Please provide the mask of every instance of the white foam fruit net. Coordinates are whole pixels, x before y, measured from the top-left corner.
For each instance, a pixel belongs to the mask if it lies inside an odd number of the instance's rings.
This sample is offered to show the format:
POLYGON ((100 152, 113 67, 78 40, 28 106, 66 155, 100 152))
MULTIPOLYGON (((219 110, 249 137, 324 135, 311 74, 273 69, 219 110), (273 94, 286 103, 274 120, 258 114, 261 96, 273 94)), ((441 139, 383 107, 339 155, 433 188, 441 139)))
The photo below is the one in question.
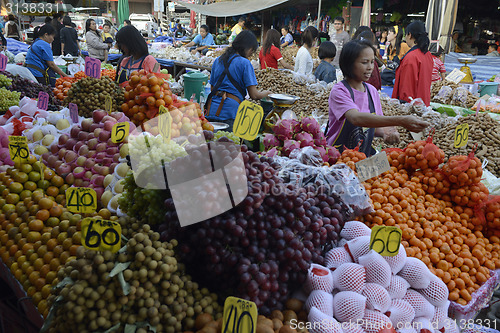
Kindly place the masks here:
POLYGON ((395 274, 399 273, 399 271, 403 268, 406 263, 407 256, 406 251, 403 245, 401 244, 400 243, 399 251, 397 255, 395 256, 389 257, 391 256, 385 256, 383 257, 387 262, 391 268, 392 273, 395 274))
POLYGON ((393 327, 391 320, 385 315, 377 311, 365 310, 365 315, 363 319, 362 325, 364 329, 367 333, 378 333, 380 330, 393 327))
POLYGON ((310 294, 305 304, 307 310, 310 311, 314 307, 316 308, 325 314, 329 316, 333 316, 333 298, 332 294, 326 292, 321 290, 313 290, 310 294))
POLYGON ((391 305, 391 298, 389 294, 386 289, 378 284, 372 283, 366 283, 365 288, 361 294, 366 297, 366 303, 367 309, 380 311, 380 312, 384 313, 388 310, 391 305))
POLYGON ((363 318, 365 314, 366 302, 366 298, 362 295, 355 292, 349 291, 343 291, 338 293, 337 293, 333 299, 333 303, 334 313, 335 317, 342 322, 349 321, 353 321, 355 322, 363 318))
POLYGON ((396 329, 400 329, 405 328, 405 325, 412 322, 415 317, 415 311, 411 305, 406 301, 399 299, 393 299, 389 310, 385 313, 391 320, 393 324, 396 329))
POLYGON ((348 240, 341 238, 343 239, 340 239, 337 246, 339 247, 343 247, 347 244, 348 240))
POLYGON ((429 319, 433 318, 435 310, 434 306, 427 301, 424 296, 423 296, 418 292, 412 289, 409 289, 406 294, 402 299, 406 301, 415 309, 415 317, 424 317, 429 319))
POLYGON ((331 270, 321 265, 315 264, 311 264, 310 269, 309 267, 307 279, 305 285, 306 292, 310 292, 314 290, 322 290, 328 293, 331 293, 333 289, 333 279, 331 270))
POLYGON ((334 318, 325 314, 313 306, 309 312, 308 319, 312 326, 309 332, 312 333, 343 333, 340 323, 334 318))
POLYGON ((359 257, 359 263, 365 267, 366 273, 366 281, 369 283, 375 283, 380 285, 386 288, 389 286, 391 278, 391 269, 389 265, 381 255, 373 250, 371 250, 365 255, 359 257))
POLYGON ((334 287, 342 291, 352 291, 360 293, 362 292, 365 286, 366 281, 366 277, 365 268, 359 264, 351 263, 345 263, 339 267, 332 273, 333 277, 334 287))
POLYGON ((357 263, 359 258, 360 257, 366 254, 370 251, 370 236, 361 236, 347 242, 348 243, 344 246, 348 251, 352 257, 353 261, 357 263))
POLYGON ((448 299, 449 292, 448 288, 444 282, 436 276, 432 275, 431 280, 429 286, 418 291, 433 305, 437 307, 445 305, 448 299))
POLYGON ((433 317, 431 322, 433 323, 435 329, 441 329, 445 327, 446 321, 448 317, 448 311, 450 303, 450 301, 446 301, 444 305, 439 307, 436 307, 434 317, 433 317))
POLYGON ((351 240, 358 237, 363 236, 370 236, 371 234, 371 229, 363 223, 358 221, 350 221, 345 223, 343 228, 340 234, 341 237, 347 240, 351 240))
POLYGON ((417 332, 418 333, 424 333, 426 332, 431 333, 435 331, 431 322, 428 318, 420 317, 413 319, 412 325, 413 327, 417 332))
POLYGON ((404 297, 410 285, 405 279, 401 277, 396 275, 392 275, 390 283, 388 287, 387 286, 387 290, 392 299, 400 299, 404 297))
POLYGON ((408 257, 404 266, 398 274, 398 275, 402 277, 409 282, 410 286, 415 289, 423 289, 429 287, 431 274, 427 266, 420 260, 416 258, 408 257))
POLYGON ((351 263, 352 261, 350 256, 346 249, 343 247, 336 247, 338 248, 334 248, 326 253, 325 258, 325 264, 327 268, 331 269, 335 269, 345 263, 351 263))

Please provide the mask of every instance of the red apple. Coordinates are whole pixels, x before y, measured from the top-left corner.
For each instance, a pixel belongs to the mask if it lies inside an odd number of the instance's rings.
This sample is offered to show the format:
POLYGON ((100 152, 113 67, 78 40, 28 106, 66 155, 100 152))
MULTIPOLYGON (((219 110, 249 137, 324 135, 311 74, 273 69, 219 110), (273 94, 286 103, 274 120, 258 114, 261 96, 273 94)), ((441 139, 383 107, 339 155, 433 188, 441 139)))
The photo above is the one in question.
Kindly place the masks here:
POLYGON ((61 145, 65 145, 68 140, 69 140, 69 136, 67 134, 63 134, 59 137, 58 144, 61 145))
POLYGON ((70 163, 76 160, 78 156, 77 153, 71 150, 68 150, 65 155, 64 158, 64 159, 66 163, 70 163))
POLYGON ((83 156, 87 156, 87 155, 89 151, 89 147, 85 144, 81 146, 78 151, 78 155, 83 156))
POLYGON ((70 131, 70 134, 72 138, 77 138, 79 133, 80 133, 81 129, 80 126, 76 125, 72 127, 70 131))
POLYGON ((78 133, 78 137, 77 137, 79 141, 87 141, 88 139, 88 137, 89 133, 82 131, 78 133))
POLYGON ((65 148, 61 148, 58 153, 59 159, 62 159, 65 155, 67 151, 67 149, 65 148))
POLYGON ((66 143, 65 145, 66 149, 71 150, 72 150, 75 145, 76 145, 77 141, 76 139, 72 138, 70 138, 66 143))
POLYGON ((94 158, 96 156, 97 152, 95 150, 91 150, 87 153, 87 157, 90 158, 94 158))
POLYGON ((102 164, 106 166, 112 165, 111 164, 113 161, 113 159, 109 157, 106 157, 102 159, 102 164))
POLYGON ((59 148, 57 144, 52 144, 50 148, 50 152, 53 154, 57 154, 60 148, 59 148))
POLYGON ((93 132, 91 133, 89 133, 87 137, 87 141, 88 140, 95 138, 95 136, 93 132))
POLYGON ((93 158, 89 158, 85 161, 84 166, 87 170, 91 170, 94 166, 95 164, 95 160, 93 158))
POLYGON ((120 154, 118 153, 117 153, 113 155, 113 162, 118 163, 120 158, 120 154))
POLYGON ((98 137, 100 132, 103 131, 103 128, 96 128, 93 132, 94 136, 97 137, 98 137))
POLYGON ((90 150, 95 149, 95 148, 97 145, 99 143, 97 138, 92 138, 94 139, 91 139, 87 141, 87 144, 90 150))
POLYGON ((90 127, 93 123, 93 120, 91 119, 84 119, 81 124, 83 131, 90 132, 90 127))
POLYGON ((108 131, 111 131, 113 127, 113 126, 117 123, 109 120, 107 120, 104 124, 104 129, 108 131))
POLYGON ((105 152, 107 148, 107 144, 105 142, 101 142, 99 143, 98 143, 96 147, 95 146, 95 150, 99 153, 100 152, 105 152))
POLYGON ((58 168, 57 166, 56 172, 60 175, 64 177, 69 173, 71 172, 71 166, 68 164, 62 163, 58 168))
POLYGON ((50 155, 49 157, 48 155, 47 162, 48 166, 53 169, 55 168, 55 165, 56 163, 59 159, 57 155, 50 155))
POLYGON ((100 142, 106 143, 107 140, 110 139, 111 133, 111 129, 107 130, 105 129, 100 132, 98 137, 100 142))
POLYGON ((95 123, 99 123, 107 114, 107 112, 103 110, 95 110, 92 115, 92 118, 95 123))
POLYGON ((79 156, 77 159, 76 163, 77 165, 82 167, 84 166, 87 159, 85 156, 79 156))
POLYGON ((80 148, 84 145, 84 142, 82 141, 78 141, 73 148, 73 151, 78 152, 80 148))
POLYGON ((75 178, 75 180, 73 184, 74 186, 79 187, 85 187, 83 186, 84 180, 80 178, 75 178))
POLYGON ((67 174, 65 178, 65 182, 70 185, 72 185, 74 183, 75 179, 74 175, 71 172, 67 174))

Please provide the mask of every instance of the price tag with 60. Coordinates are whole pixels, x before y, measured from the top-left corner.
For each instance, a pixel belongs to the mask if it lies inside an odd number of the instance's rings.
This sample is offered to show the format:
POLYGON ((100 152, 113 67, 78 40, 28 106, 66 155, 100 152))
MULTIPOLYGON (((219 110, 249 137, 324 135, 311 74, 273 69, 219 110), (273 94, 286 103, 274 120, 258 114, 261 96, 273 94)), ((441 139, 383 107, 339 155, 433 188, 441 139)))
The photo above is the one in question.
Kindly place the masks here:
POLYGON ((100 79, 101 77, 101 61, 98 59, 93 58, 89 57, 85 57, 85 75, 95 78, 100 79))
POLYGON ((228 297, 224 304, 222 327, 222 332, 231 333, 256 333, 257 316, 258 316, 256 304, 253 302, 234 297, 228 297))
POLYGON ((171 138, 172 126, 172 117, 169 112, 164 106, 160 106, 159 108, 158 123, 158 130, 159 134, 163 137, 163 139, 169 142, 171 138))
POLYGON ((97 198, 95 190, 90 188, 76 187, 71 187, 66 190, 66 206, 69 211, 75 213, 91 213, 96 211, 97 207, 97 198))
POLYGON ((121 142, 128 136, 130 127, 130 123, 128 122, 122 122, 114 125, 111 132, 111 139, 113 143, 119 143, 121 142))
POLYGON ((469 126, 467 123, 463 123, 465 124, 458 125, 455 130, 454 139, 454 146, 455 148, 459 148, 467 145, 469 132, 469 126))
POLYGON ((26 163, 29 156, 29 152, 27 142, 27 138, 23 136, 9 136, 9 151, 11 160, 15 163, 26 163))
POLYGON ((43 110, 47 110, 49 101, 49 96, 46 92, 40 91, 38 97, 37 108, 43 110))
POLYGON ((243 139, 250 141, 254 140, 257 136, 259 131, 264 114, 262 107, 254 103, 247 101, 243 101, 240 105, 237 112, 233 127, 233 131, 235 135, 243 139))
POLYGON ((400 246, 402 234, 401 230, 397 227, 376 225, 377 226, 372 227, 371 233, 370 244, 370 249, 372 249, 383 256, 395 256, 398 254, 400 246))
POLYGON ((115 221, 104 220, 97 218, 85 218, 82 222, 82 245, 86 248, 91 250, 102 251, 108 250, 114 253, 118 251, 121 247, 121 225, 115 221))

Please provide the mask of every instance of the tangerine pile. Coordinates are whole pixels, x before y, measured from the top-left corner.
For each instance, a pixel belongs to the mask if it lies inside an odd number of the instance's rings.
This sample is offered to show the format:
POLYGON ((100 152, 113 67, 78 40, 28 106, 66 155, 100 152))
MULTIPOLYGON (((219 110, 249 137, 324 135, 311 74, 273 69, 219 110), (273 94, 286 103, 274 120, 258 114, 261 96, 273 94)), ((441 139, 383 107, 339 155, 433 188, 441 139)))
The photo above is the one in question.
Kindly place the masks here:
MULTIPOLYGON (((422 260, 436 276, 446 283, 450 292, 449 299, 465 306, 471 299, 471 294, 479 288, 490 276, 490 270, 500 269, 500 237, 491 234, 484 223, 477 217, 471 203, 461 204, 464 197, 481 199, 488 191, 477 183, 473 183, 466 189, 450 181, 445 172, 431 167, 437 166, 433 160, 442 156, 439 151, 425 161, 417 156, 426 147, 419 142, 415 147, 403 151, 395 149, 387 151, 391 170, 365 182, 365 187, 372 201, 375 212, 364 216, 363 220, 369 227, 376 225, 397 226, 402 229, 402 243, 406 249, 407 255, 422 260)), ((498 208, 497 202, 486 209, 487 220, 490 224, 499 223, 500 212, 493 210, 493 205, 498 208)), ((477 172, 478 165, 473 165, 477 172)))

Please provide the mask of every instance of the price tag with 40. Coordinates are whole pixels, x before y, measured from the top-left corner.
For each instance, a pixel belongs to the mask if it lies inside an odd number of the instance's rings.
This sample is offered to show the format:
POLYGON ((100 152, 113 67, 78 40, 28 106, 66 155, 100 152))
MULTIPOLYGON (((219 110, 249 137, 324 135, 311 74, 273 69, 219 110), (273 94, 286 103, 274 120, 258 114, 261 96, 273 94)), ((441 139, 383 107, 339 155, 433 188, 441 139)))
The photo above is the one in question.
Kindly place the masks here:
POLYGON ((76 187, 71 187, 66 190, 66 206, 69 211, 75 213, 91 213, 96 211, 97 207, 97 198, 95 190, 90 188, 76 187))
POLYGON ((256 333, 257 315, 258 317, 256 303, 235 297, 228 297, 225 302, 224 306, 222 328, 222 332, 241 333, 256 333))

